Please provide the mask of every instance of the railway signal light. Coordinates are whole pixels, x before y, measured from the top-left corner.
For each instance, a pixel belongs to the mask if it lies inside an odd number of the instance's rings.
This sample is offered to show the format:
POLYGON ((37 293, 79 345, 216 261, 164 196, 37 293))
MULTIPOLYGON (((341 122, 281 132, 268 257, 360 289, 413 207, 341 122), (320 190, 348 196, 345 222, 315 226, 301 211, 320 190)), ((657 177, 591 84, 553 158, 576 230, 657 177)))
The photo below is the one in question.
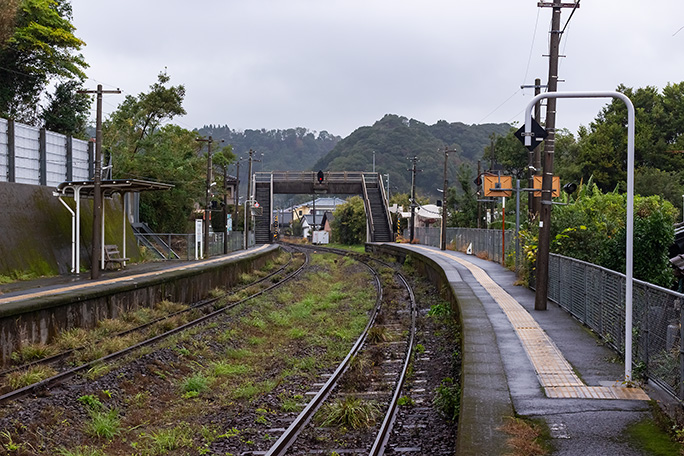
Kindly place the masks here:
POLYGON ((319 170, 317 174, 317 180, 319 184, 322 184, 324 180, 324 174, 322 170, 319 170))

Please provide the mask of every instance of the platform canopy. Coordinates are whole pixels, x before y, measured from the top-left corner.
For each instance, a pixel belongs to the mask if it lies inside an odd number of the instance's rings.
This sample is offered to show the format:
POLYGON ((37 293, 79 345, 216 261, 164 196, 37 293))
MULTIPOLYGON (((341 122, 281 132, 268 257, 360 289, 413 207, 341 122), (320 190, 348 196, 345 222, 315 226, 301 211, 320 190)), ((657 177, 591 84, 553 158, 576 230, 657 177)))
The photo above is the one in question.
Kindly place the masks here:
MULTIPOLYGON (((93 199, 95 191, 95 181, 69 181, 60 183, 53 195, 57 197, 71 214, 72 218, 72 264, 71 273, 77 273, 80 269, 80 198, 93 199), (75 212, 61 199, 64 197, 72 197, 75 201, 75 212)), ((123 179, 119 180, 101 180, 100 186, 103 198, 110 198, 117 193, 122 194, 148 191, 169 190, 175 185, 156 182, 131 179, 123 179)), ((124 218, 122 240, 123 257, 126 258, 126 225, 125 221, 126 213, 124 197, 124 209, 123 214, 124 218)), ((100 246, 100 268, 105 269, 105 247, 103 241, 100 246)), ((102 238, 104 241, 105 213, 103 205, 102 210, 102 238)))
MULTIPOLYGON (((101 186, 103 197, 110 197, 116 193, 142 192, 144 191, 167 190, 173 188, 173 184, 131 179, 121 179, 117 180, 101 180, 101 186)), ((94 181, 69 181, 60 183, 57 187, 58 196, 72 196, 78 191, 81 197, 88 198, 92 198, 94 194, 94 181)))

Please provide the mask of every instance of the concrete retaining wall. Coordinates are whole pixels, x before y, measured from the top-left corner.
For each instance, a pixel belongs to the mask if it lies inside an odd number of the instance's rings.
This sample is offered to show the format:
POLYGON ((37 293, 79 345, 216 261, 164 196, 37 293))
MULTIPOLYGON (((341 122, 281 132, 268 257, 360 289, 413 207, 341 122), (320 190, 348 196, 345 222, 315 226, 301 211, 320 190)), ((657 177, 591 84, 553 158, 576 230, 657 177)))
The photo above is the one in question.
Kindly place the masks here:
POLYGON ((0 310, 0 347, 2 364, 8 363, 11 353, 24 344, 49 342, 61 331, 77 327, 92 328, 102 319, 114 318, 125 312, 154 305, 163 300, 189 304, 206 298, 210 291, 218 287, 226 287, 237 284, 241 274, 262 267, 279 252, 278 246, 270 246, 258 252, 201 267, 158 274, 131 280, 104 284, 100 286, 6 304, 0 310))
MULTIPOLYGON (((29 273, 31 276, 68 274, 71 268, 71 215, 58 199, 52 195, 53 188, 45 186, 0 182, 0 205, 2 209, 0 220, 0 274, 17 278, 29 273)), ((114 200, 104 200, 106 217, 105 244, 117 244, 122 252, 123 217, 121 199, 117 196, 114 200)), ((93 216, 92 211, 92 200, 81 201, 81 237, 79 241, 81 248, 81 266, 90 269, 90 251, 93 216)), ((127 225, 127 256, 135 261, 139 258, 139 250, 131 228, 127 225)), ((65 201, 74 210, 74 200, 66 197, 65 201)))

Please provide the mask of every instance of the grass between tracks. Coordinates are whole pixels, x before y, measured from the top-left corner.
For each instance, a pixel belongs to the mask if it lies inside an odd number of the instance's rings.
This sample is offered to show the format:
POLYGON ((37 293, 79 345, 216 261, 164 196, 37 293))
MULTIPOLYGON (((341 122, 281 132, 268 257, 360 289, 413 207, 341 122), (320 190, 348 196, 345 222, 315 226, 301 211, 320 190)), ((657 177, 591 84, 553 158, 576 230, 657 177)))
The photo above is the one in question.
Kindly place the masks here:
POLYGON ((254 430, 267 425, 277 409, 287 412, 297 411, 301 406, 305 389, 320 369, 329 368, 341 361, 367 322, 368 312, 374 304, 375 292, 369 273, 351 259, 328 255, 314 255, 313 269, 300 280, 289 283, 274 293, 228 311, 232 322, 213 323, 177 336, 163 349, 108 370, 102 378, 96 375, 73 397, 63 397, 57 403, 45 398, 39 406, 41 412, 34 420, 14 418, 6 434, 0 435, 0 448, 20 447, 14 454, 117 455, 200 454, 213 454, 212 446, 236 445, 245 450, 252 449, 259 434, 254 430), (244 426, 246 416, 250 416, 251 426, 244 426))

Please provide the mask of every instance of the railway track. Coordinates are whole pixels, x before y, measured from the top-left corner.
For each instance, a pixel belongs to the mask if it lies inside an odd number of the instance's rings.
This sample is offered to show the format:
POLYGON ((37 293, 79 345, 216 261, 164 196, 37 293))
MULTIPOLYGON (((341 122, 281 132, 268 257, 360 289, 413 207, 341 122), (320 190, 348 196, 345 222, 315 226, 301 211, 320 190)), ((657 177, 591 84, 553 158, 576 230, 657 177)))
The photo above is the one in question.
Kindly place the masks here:
POLYGON ((136 342, 117 351, 82 362, 78 362, 78 355, 88 348, 83 346, 65 351, 35 361, 10 368, 0 372, 0 381, 2 385, 0 389, 0 404, 8 402, 55 386, 76 375, 83 373, 94 366, 112 362, 143 348, 162 341, 178 333, 206 322, 234 307, 259 296, 279 286, 295 277, 302 272, 308 263, 308 255, 301 255, 298 262, 291 250, 287 262, 263 277, 238 287, 230 294, 209 298, 193 304, 185 308, 109 336, 111 338, 124 338, 137 334, 136 342), (19 388, 12 388, 8 379, 11 374, 47 366, 55 373, 47 378, 19 388), (245 296, 232 299, 241 294, 245 296))
MULTIPOLYGON (((277 275, 261 280, 270 286, 255 301, 244 299, 231 303, 231 308, 214 309, 191 326, 180 327, 125 351, 111 355, 23 391, 3 402, 0 413, 0 449, 8 446, 39 449, 29 454, 55 454, 55 448, 66 454, 87 454, 98 447, 101 455, 162 454, 156 439, 176 439, 165 449, 182 448, 189 454, 219 455, 310 454, 433 454, 422 441, 433 426, 420 415, 432 408, 434 384, 423 378, 429 364, 445 362, 420 347, 425 341, 425 322, 416 323, 426 310, 417 301, 411 286, 397 265, 347 251, 315 247, 316 254, 309 248, 284 245, 303 264, 296 272, 288 271, 289 282, 277 275), (108 412, 121 422, 110 438, 94 434, 90 421, 108 412), (368 413, 360 426, 334 418, 336 411, 349 406, 368 413), (196 378, 205 382, 206 391, 186 384, 196 378), (409 397, 414 406, 404 406, 409 397)), ((444 427, 435 427, 438 440, 444 433, 444 427)))
MULTIPOLYGON (((379 260, 338 249, 315 247, 316 251, 333 253, 345 256, 352 256, 367 266, 374 276, 378 292, 376 306, 365 329, 345 358, 315 393, 305 408, 295 419, 265 455, 278 456, 288 454, 329 454, 344 453, 378 455, 384 454, 396 415, 400 396, 412 358, 416 328, 417 307, 415 297, 409 283, 402 274, 392 269, 390 265, 379 260), (390 270, 395 284, 382 283, 380 272, 371 263, 377 263, 390 270), (362 416, 357 429, 355 422, 346 420, 345 415, 355 414, 362 416), (344 427, 343 437, 337 432, 336 427, 344 427), (391 295, 387 293, 388 286, 395 289, 391 295)), ((383 279, 387 282, 386 270, 383 279)))

